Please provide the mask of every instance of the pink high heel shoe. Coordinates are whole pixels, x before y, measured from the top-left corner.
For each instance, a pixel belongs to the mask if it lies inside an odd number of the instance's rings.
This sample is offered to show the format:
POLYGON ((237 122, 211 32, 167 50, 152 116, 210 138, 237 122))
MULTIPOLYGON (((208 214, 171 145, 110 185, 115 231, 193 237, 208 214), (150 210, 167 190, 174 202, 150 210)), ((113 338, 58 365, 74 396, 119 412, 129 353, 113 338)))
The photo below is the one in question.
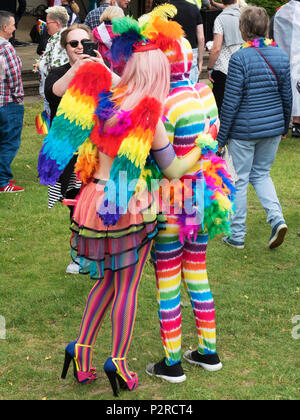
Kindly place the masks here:
POLYGON ((78 361, 77 352, 76 346, 83 347, 90 347, 92 346, 80 345, 75 341, 68 344, 65 350, 65 359, 62 373, 61 378, 65 380, 71 361, 73 361, 74 373, 75 378, 78 382, 83 384, 87 384, 96 380, 97 376, 96 369, 92 367, 89 372, 84 372, 79 369, 78 361))
POLYGON ((138 375, 134 372, 130 372, 132 377, 130 380, 126 380, 121 374, 120 370, 115 361, 120 360, 125 360, 125 358, 111 358, 111 357, 106 360, 104 367, 104 370, 109 380, 115 397, 118 397, 118 389, 117 380, 121 389, 126 390, 132 391, 134 389, 138 386, 138 375))

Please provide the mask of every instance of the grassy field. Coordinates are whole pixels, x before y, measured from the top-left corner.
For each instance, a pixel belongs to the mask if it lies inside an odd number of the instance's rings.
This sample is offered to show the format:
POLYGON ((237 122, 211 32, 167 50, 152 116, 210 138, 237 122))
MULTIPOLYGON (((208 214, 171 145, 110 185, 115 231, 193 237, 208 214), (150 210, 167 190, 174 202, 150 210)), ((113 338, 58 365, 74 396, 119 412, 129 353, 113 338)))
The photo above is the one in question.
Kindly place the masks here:
MULTIPOLYGON (((207 261, 208 273, 216 307, 218 353, 223 363, 223 369, 215 373, 209 373, 182 362, 188 381, 176 386, 145 375, 146 363, 159 361, 163 356, 157 313, 155 282, 152 266, 148 263, 145 269, 139 295, 139 304, 135 330, 129 356, 129 366, 139 374, 139 387, 133 392, 122 392, 119 400, 266 400, 300 399, 300 329, 292 321, 300 312, 300 265, 299 260, 300 238, 296 235, 300 228, 300 172, 299 168, 300 141, 289 137, 281 143, 272 174, 289 229, 284 245, 272 252, 267 247, 270 231, 265 214, 258 201, 253 189, 249 187, 246 247, 242 250, 234 250, 222 245, 218 237, 209 243, 207 261)), ((35 133, 34 119, 42 104, 26 105, 22 145, 13 165, 15 180, 26 189, 23 194, 0 194, 0 318, 6 326, 6 336, 0 329, 0 400, 42 400, 113 400, 112 392, 102 369, 103 363, 110 354, 110 322, 109 315, 105 321, 94 352, 94 366, 98 367, 99 380, 84 387, 76 382, 70 373, 65 381, 60 379, 65 345, 76 338, 86 300, 93 283, 88 277, 65 275, 65 269, 70 261, 69 240, 69 210, 58 203, 50 212, 47 208, 47 188, 39 185, 36 169, 42 138, 35 133)), ((191 307, 183 307, 183 350, 196 346, 196 332, 191 307)), ((187 301, 184 289, 181 298, 187 301)))

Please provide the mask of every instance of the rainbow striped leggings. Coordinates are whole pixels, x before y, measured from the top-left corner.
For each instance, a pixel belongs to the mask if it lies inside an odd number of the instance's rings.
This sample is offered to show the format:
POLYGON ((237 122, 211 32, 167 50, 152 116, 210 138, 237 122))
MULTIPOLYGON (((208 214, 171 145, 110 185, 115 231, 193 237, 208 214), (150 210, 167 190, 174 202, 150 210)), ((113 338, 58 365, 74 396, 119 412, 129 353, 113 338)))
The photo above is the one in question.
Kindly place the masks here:
POLYGON ((162 340, 166 356, 167 363, 171 365, 181 361, 181 309, 180 300, 181 280, 182 278, 189 293, 196 323, 198 339, 198 351, 202 354, 216 353, 215 311, 213 297, 209 286, 206 268, 206 254, 208 235, 199 233, 195 241, 186 241, 183 245, 179 239, 179 227, 176 223, 176 217, 168 215, 167 230, 161 230, 155 240, 153 258, 155 268, 157 285, 157 296, 159 307, 159 316, 162 340))

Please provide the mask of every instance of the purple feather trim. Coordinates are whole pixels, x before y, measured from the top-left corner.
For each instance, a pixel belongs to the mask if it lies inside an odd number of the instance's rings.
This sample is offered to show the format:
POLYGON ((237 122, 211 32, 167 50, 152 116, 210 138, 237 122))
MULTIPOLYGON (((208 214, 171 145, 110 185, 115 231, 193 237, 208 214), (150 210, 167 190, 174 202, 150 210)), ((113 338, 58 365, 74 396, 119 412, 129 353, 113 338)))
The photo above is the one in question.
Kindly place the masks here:
POLYGON ((116 125, 112 127, 107 127, 105 132, 109 135, 113 135, 117 136, 122 134, 126 132, 132 126, 132 122, 130 116, 132 111, 123 111, 123 110, 117 113, 119 119, 116 125))
POLYGON ((137 42, 141 41, 143 38, 139 33, 134 30, 129 30, 129 31, 120 35, 115 37, 112 41, 112 45, 110 51, 111 57, 114 63, 118 64, 122 61, 126 61, 130 58, 133 53, 133 45, 137 42))
POLYGON ((41 184, 46 185, 50 185, 54 186, 59 178, 63 171, 58 169, 56 161, 49 158, 47 158, 47 156, 42 153, 44 149, 42 149, 40 153, 38 162, 38 166, 37 170, 39 175, 40 181, 41 184))
POLYGON ((97 210, 97 215, 100 217, 103 222, 105 226, 109 226, 114 225, 118 222, 120 218, 124 213, 122 209, 123 208, 116 207, 111 203, 109 203, 107 199, 100 205, 98 212, 97 210), (113 209, 116 211, 109 211, 109 209, 113 209))
POLYGON ((177 215, 177 221, 180 226, 179 237, 182 244, 187 240, 191 242, 192 241, 196 241, 197 235, 202 225, 191 223, 190 222, 192 219, 197 220, 197 216, 196 218, 197 213, 196 208, 193 214, 186 214, 186 212, 182 208, 182 213, 177 215))

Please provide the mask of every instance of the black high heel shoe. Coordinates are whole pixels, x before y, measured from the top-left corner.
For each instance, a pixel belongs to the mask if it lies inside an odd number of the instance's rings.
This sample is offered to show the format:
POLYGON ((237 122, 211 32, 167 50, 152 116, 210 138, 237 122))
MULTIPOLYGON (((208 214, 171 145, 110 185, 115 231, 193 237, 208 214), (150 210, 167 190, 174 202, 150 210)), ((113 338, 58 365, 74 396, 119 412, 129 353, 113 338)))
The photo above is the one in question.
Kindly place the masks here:
POLYGON ((61 377, 63 379, 65 379, 70 365, 71 361, 73 361, 73 371, 75 379, 80 383, 85 384, 95 381, 97 377, 97 374, 95 368, 91 368, 90 372, 84 372, 80 371, 77 359, 77 355, 76 346, 83 347, 92 347, 90 346, 80 345, 75 341, 68 344, 65 351, 65 357, 63 369, 61 377))
POLYGON ((122 376, 118 366, 115 361, 121 360, 125 360, 125 358, 108 358, 105 363, 104 370, 109 380, 115 397, 118 397, 118 384, 121 389, 130 391, 134 389, 138 386, 138 375, 131 371, 132 378, 126 381, 122 376))

